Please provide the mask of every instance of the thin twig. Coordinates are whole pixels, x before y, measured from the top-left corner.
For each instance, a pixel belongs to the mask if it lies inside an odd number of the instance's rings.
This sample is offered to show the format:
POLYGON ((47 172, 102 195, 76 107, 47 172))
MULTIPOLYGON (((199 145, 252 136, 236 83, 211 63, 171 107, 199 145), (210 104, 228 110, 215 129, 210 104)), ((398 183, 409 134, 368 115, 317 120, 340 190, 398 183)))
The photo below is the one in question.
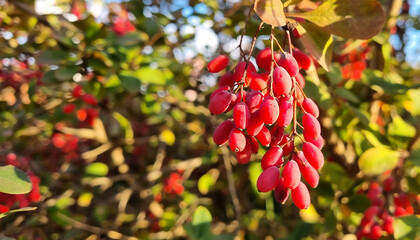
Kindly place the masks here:
POLYGON ((232 199, 233 205, 235 212, 236 219, 239 221, 241 217, 241 210, 240 203, 236 190, 233 177, 232 168, 230 161, 230 156, 228 151, 226 147, 222 147, 221 149, 223 154, 224 163, 226 171, 229 191, 232 199))

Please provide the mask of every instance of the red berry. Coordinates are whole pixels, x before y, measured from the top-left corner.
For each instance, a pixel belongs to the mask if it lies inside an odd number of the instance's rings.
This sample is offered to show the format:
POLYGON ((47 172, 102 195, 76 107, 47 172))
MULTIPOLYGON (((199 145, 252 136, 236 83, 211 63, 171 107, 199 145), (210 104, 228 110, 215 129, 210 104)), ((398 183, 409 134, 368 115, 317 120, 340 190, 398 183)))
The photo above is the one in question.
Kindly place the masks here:
POLYGON ((251 89, 258 91, 260 91, 267 88, 267 84, 269 77, 269 72, 265 72, 261 73, 262 74, 252 72, 251 75, 251 81, 252 82, 248 83, 251 89))
MULTIPOLYGON (((269 47, 262 50, 257 54, 256 58, 256 62, 259 68, 263 68, 264 70, 269 71, 271 70, 272 60, 271 47, 270 49, 269 47)), ((276 52, 274 54, 274 60, 277 61, 280 59, 280 54, 276 52)))
POLYGON ((247 127, 249 124, 251 116, 251 114, 249 110, 247 105, 243 102, 238 102, 240 103, 237 103, 233 110, 233 117, 236 127, 242 130, 247 128, 247 127))
POLYGON ((207 67, 208 71, 212 73, 216 73, 226 68, 229 63, 229 57, 225 55, 219 55, 211 61, 209 63, 207 67))
POLYGON ((248 106, 250 110, 251 111, 255 109, 258 109, 264 97, 264 96, 261 92, 252 90, 251 91, 247 93, 246 97, 245 102, 248 106))
POLYGON ((76 107, 76 105, 72 103, 68 103, 70 104, 66 104, 63 108, 63 112, 67 114, 69 114, 73 112, 76 107))
POLYGON ((298 164, 293 160, 291 160, 287 162, 282 173, 282 176, 284 180, 284 184, 286 188, 292 189, 292 190, 296 188, 300 182, 301 178, 301 173, 299 169, 298 164))
POLYGON ((212 92, 212 93, 209 98, 210 101, 217 93, 218 93, 225 90, 227 91, 229 90, 229 86, 224 85, 226 86, 221 86, 212 92))
POLYGON ((309 56, 308 56, 304 53, 298 49, 296 48, 294 48, 292 52, 293 56, 297 62, 300 67, 306 70, 308 70, 311 64, 311 60, 309 56))
POLYGON ((242 152, 245 148, 246 144, 246 140, 245 136, 242 131, 241 131, 238 129, 232 129, 229 136, 229 145, 232 151, 237 152, 242 152))
POLYGON ((235 125, 232 119, 228 119, 220 124, 218 126, 215 130, 213 134, 213 138, 214 142, 218 145, 222 145, 226 143, 229 139, 229 135, 232 130, 233 128, 234 130, 235 125))
POLYGON ((285 127, 289 125, 293 119, 293 106, 291 102, 287 101, 287 99, 285 98, 281 98, 280 101, 279 106, 280 112, 279 117, 277 121, 277 124, 280 126, 285 127))
POLYGON ((252 149, 250 141, 249 141, 247 137, 246 141, 246 145, 243 151, 239 152, 236 153, 236 155, 238 163, 243 164, 244 164, 248 163, 251 157, 252 153, 252 149))
POLYGON ((316 118, 320 117, 319 116, 319 110, 316 104, 312 99, 308 98, 305 98, 302 103, 302 107, 306 112, 310 114, 316 118))
POLYGON ((266 169, 261 173, 257 180, 257 189, 261 192, 268 192, 274 189, 276 186, 279 180, 279 174, 280 176, 279 170, 277 167, 273 166, 266 169))
POLYGON ((287 71, 282 67, 276 67, 273 72, 273 87, 274 95, 277 97, 282 95, 287 96, 290 92, 292 88, 292 81, 287 71))
POLYGON ((321 131, 321 127, 320 124, 317 119, 313 116, 311 114, 305 113, 302 118, 302 124, 304 128, 304 130, 308 135, 310 137, 314 139, 320 136, 321 131))
POLYGON ((259 112, 260 111, 257 111, 253 113, 252 112, 250 122, 247 128, 247 132, 252 136, 256 136, 261 130, 264 125, 264 123, 261 118, 259 112))
POLYGON ((323 167, 324 161, 324 157, 322 153, 316 146, 309 142, 304 142, 302 146, 302 150, 304 154, 304 155, 310 164, 317 170, 318 170, 323 167))
POLYGON ((303 76, 299 73, 295 76, 295 78, 301 89, 302 87, 302 90, 305 86, 305 80, 303 76))
POLYGON ((306 141, 307 141, 313 144, 321 150, 322 150, 323 146, 324 146, 325 142, 322 136, 321 135, 316 138, 315 139, 310 137, 306 131, 304 131, 303 134, 304 137, 306 141))
POLYGON ((389 234, 390 234, 390 235, 394 233, 393 223, 394 219, 392 216, 386 216, 384 220, 383 221, 382 230, 383 230, 389 234))
POLYGON ((301 182, 300 181, 298 185, 295 189, 291 190, 292 199, 294 203, 298 208, 303 209, 307 209, 310 205, 311 200, 310 199, 310 195, 308 190, 306 186, 301 182))
POLYGON ((259 144, 257 140, 254 136, 246 135, 246 137, 249 141, 251 145, 252 154, 253 153, 258 153, 259 148, 259 144))
POLYGON ((292 137, 290 137, 286 134, 285 134, 282 139, 280 143, 278 144, 281 146, 283 146, 283 151, 284 155, 288 155, 289 153, 293 151, 294 146, 294 142, 292 137))
POLYGON ((236 95, 229 92, 225 90, 224 90, 213 96, 209 103, 209 109, 212 114, 217 115, 222 113, 226 111, 232 101, 236 100, 236 95))
POLYGON ((371 230, 370 234, 368 236, 370 240, 376 240, 380 239, 380 238, 382 234, 382 230, 379 225, 374 225, 371 230))
POLYGON ((271 141, 271 134, 269 130, 264 126, 263 126, 259 133, 255 136, 258 141, 264 146, 268 147, 270 145, 271 141))
POLYGON ((270 145, 273 146, 279 145, 281 140, 282 140, 284 133, 284 129, 281 125, 280 127, 277 123, 270 131, 272 140, 270 145))
POLYGON ((233 86, 235 82, 234 83, 233 74, 229 72, 225 73, 219 80, 219 86, 233 86))
POLYGON ((392 191, 394 184, 395 181, 393 177, 391 176, 387 178, 384 182, 384 189, 387 193, 388 192, 392 191))
POLYGON ((78 85, 73 89, 72 94, 74 98, 80 98, 82 95, 82 89, 81 85, 78 85))
POLYGON ((282 204, 284 204, 288 198, 290 194, 290 190, 284 186, 284 183, 282 177, 278 182, 278 183, 274 190, 274 194, 276 201, 277 201, 282 204))
POLYGON ((282 154, 283 156, 283 151, 281 147, 279 146, 274 146, 267 151, 262 158, 261 162, 261 166, 263 170, 273 166, 279 166, 283 163, 282 154))
MULTIPOLYGON (((240 82, 242 79, 245 71, 246 63, 247 62, 242 61, 238 63, 238 64, 235 68, 233 78, 234 82, 240 82)), ((249 62, 248 64, 246 78, 250 78, 251 79, 252 76, 251 75, 252 72, 256 72, 256 69, 252 62, 249 62)), ((247 82, 250 82, 250 80, 244 80, 247 82)))
POLYGON ((96 99, 93 95, 89 94, 85 94, 83 97, 83 101, 88 104, 95 105, 99 104, 98 103, 96 99))
POLYGON ((319 182, 319 175, 315 168, 312 167, 307 160, 304 155, 303 152, 299 151, 297 155, 294 156, 294 160, 295 159, 299 166, 300 171, 302 175, 302 176, 311 187, 316 188, 319 182))
POLYGON ((286 53, 281 54, 279 61, 277 61, 278 65, 282 67, 289 73, 290 77, 295 77, 299 71, 299 66, 294 57, 289 53, 285 52, 286 53))
POLYGON ((260 106, 259 113, 260 117, 265 124, 269 124, 270 125, 276 122, 279 116, 280 110, 279 111, 279 106, 276 99, 271 96, 267 96, 262 102, 260 106))

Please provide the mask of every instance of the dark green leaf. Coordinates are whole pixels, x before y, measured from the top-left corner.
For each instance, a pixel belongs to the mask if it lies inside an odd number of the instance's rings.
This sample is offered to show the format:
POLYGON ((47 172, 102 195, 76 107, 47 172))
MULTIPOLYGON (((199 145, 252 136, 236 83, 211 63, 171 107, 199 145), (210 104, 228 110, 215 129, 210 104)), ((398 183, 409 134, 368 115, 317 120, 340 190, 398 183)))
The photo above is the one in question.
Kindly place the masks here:
POLYGON ((347 100, 355 103, 359 103, 360 102, 356 95, 354 94, 350 91, 344 88, 343 88, 339 87, 341 88, 336 88, 334 91, 336 95, 343 98, 347 100))
POLYGON ((38 64, 42 64, 57 65, 65 63, 66 61, 70 56, 68 52, 56 50, 47 50, 39 53, 39 54, 36 58, 36 60, 38 64))

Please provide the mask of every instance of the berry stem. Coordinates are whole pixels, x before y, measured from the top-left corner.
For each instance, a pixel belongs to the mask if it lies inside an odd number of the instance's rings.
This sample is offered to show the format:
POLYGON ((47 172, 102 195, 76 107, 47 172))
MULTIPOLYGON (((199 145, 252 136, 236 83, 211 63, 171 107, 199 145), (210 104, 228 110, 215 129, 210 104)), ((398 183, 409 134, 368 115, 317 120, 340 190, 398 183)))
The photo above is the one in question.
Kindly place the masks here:
POLYGON ((292 54, 292 45, 291 40, 290 31, 287 30, 286 32, 288 40, 289 48, 289 53, 292 54))
POLYGON ((274 56, 274 41, 273 26, 271 29, 270 41, 271 43, 271 65, 269 77, 270 81, 270 95, 273 96, 274 96, 273 89, 273 79, 274 63, 275 63, 274 56))
POLYGON ((242 45, 243 37, 245 34, 245 33, 249 20, 254 8, 254 4, 252 4, 250 8, 250 10, 245 20, 245 25, 243 29, 242 30, 241 38, 240 39, 239 46, 238 46, 240 51, 241 57, 241 59, 245 60, 245 54, 242 48, 242 45))

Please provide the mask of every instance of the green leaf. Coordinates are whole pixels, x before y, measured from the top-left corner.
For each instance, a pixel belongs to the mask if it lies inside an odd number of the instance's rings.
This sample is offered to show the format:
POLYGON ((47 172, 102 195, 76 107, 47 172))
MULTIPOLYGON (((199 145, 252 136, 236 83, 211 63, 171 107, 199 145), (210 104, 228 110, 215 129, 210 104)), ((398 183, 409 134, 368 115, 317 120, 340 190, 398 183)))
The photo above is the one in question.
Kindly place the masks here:
POLYGON ((63 66, 56 70, 54 74, 55 78, 61 81, 63 81, 72 80, 72 79, 75 74, 79 72, 80 68, 79 66, 63 66))
POLYGON ((27 174, 21 170, 12 165, 8 165, 6 166, 0 167, 0 192, 10 194, 24 194, 30 192, 32 188, 32 184, 27 174))
POLYGON ((148 83, 151 84, 165 85, 166 81, 166 78, 162 70, 158 69, 151 68, 147 67, 143 67, 136 71, 136 76, 138 76, 142 82, 148 83))
POLYGON ((415 239, 420 226, 420 217, 417 215, 413 215, 411 216, 407 216, 396 218, 393 225, 395 230, 394 235, 395 239, 415 239))
POLYGON ((39 54, 36 58, 36 60, 38 64, 42 64, 57 65, 65 63, 66 61, 70 56, 68 52, 57 50, 47 50, 39 53, 39 54))
POLYGON ((336 95, 354 103, 358 103, 360 102, 356 95, 354 94, 350 91, 345 88, 343 88, 339 87, 341 88, 336 88, 334 91, 336 95))
POLYGON ((364 152, 360 157, 358 164, 361 170, 364 174, 371 175, 379 175, 385 172, 385 171, 393 169, 397 164, 400 156, 400 152, 392 150, 388 148, 382 147, 373 147, 364 152))
POLYGON ((400 116, 396 116, 392 118, 393 122, 389 124, 388 130, 388 134, 391 135, 395 136, 406 137, 410 138, 415 136, 416 132, 416 128, 413 126, 404 121, 400 116))
POLYGON ((320 27, 335 35, 346 38, 365 39, 370 39, 381 31, 382 27, 385 22, 385 14, 380 3, 376 0, 366 0, 362 1, 346 0, 328 0, 316 9, 312 11, 300 13, 295 13, 285 14, 289 17, 297 17, 305 19, 314 23, 320 27))
POLYGON ((198 206, 195 210, 193 214, 192 220, 190 224, 186 224, 184 227, 186 231, 191 238, 192 239, 199 239, 208 240, 212 239, 212 235, 210 230, 210 226, 212 221, 212 216, 209 210, 203 206, 198 206))
POLYGON ((141 43, 147 40, 148 40, 148 36, 146 33, 142 32, 134 31, 136 32, 129 32, 127 33, 123 36, 118 38, 117 43, 117 44, 125 46, 134 45, 141 43))
POLYGON ((256 0, 254 4, 254 9, 258 16, 261 18, 263 22, 271 25, 275 27, 278 26, 282 26, 286 25, 286 19, 283 8, 283 3, 279 0, 256 0))
POLYGON ((367 84, 371 86, 372 89, 388 94, 405 94, 409 89, 410 91, 410 87, 403 85, 404 84, 393 83, 386 81, 383 75, 383 73, 377 70, 367 70, 369 69, 365 70, 362 76, 362 81, 367 84))
POLYGON ((134 137, 134 134, 130 121, 124 117, 124 116, 117 112, 115 112, 111 115, 117 120, 124 132, 125 138, 128 142, 133 141, 134 137))
POLYGON ((95 163, 89 164, 85 169, 85 173, 88 175, 100 177, 106 176, 108 174, 108 170, 109 170, 107 165, 103 163, 99 162, 97 162, 95 163))
POLYGON ((332 47, 333 39, 330 33, 309 22, 301 22, 296 28, 299 33, 301 39, 304 46, 308 53, 310 53, 319 64, 328 72, 331 64, 332 54, 332 47))
POLYGON ((138 93, 140 90, 141 83, 137 76, 135 76, 132 72, 128 71, 122 71, 118 76, 122 86, 123 86, 123 88, 129 92, 136 93, 138 93))

